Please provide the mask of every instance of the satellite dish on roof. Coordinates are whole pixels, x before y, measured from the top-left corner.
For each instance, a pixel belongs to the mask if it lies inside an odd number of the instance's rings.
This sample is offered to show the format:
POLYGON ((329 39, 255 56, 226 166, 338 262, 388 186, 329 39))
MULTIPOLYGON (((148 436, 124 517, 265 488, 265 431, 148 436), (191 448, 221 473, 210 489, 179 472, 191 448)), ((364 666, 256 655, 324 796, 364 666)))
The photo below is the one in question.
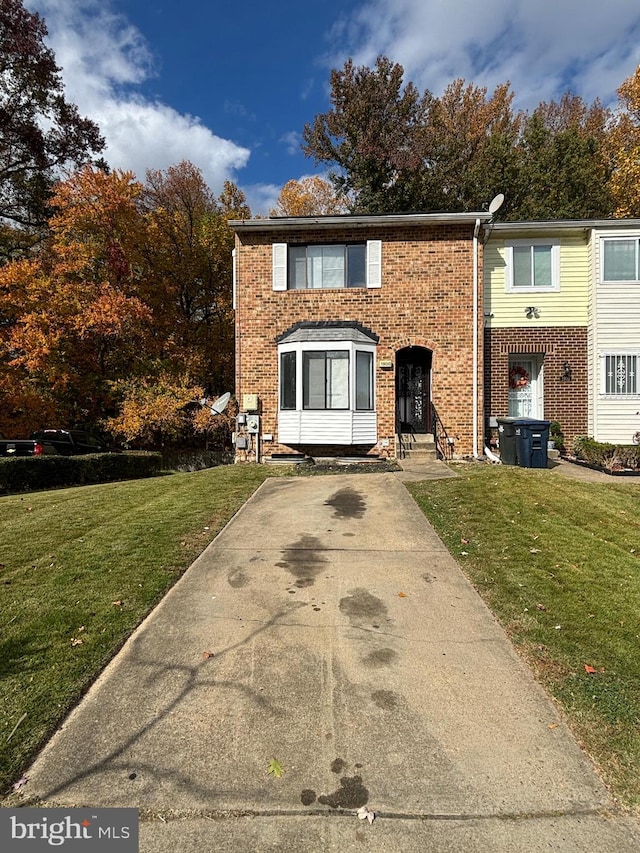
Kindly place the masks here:
POLYGON ((211 404, 210 409, 213 414, 222 414, 226 408, 229 402, 231 396, 230 392, 226 392, 219 397, 211 404))
POLYGON ((500 193, 494 197, 490 203, 488 208, 489 212, 493 215, 499 210, 502 205, 504 201, 504 194, 500 193))

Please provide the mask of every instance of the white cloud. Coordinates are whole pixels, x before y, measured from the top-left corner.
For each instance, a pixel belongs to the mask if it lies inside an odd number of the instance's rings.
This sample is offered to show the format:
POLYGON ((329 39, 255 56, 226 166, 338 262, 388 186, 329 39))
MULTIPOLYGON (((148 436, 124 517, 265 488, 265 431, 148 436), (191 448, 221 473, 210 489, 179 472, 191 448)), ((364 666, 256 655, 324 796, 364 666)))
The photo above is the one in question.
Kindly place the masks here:
POLYGON ((182 114, 168 105, 144 98, 136 88, 153 74, 153 58, 141 33, 123 17, 112 12, 107 2, 92 0, 27 0, 26 6, 44 16, 49 32, 48 42, 55 54, 57 64, 62 68, 66 94, 78 107, 81 114, 89 117, 97 123, 108 145, 102 155, 112 167, 131 170, 142 180, 147 169, 164 169, 183 160, 189 160, 201 169, 206 180, 214 192, 219 192, 225 179, 235 180, 234 173, 248 162, 250 150, 217 136, 196 117, 182 114))
POLYGON ((581 0, 486 0, 395 0, 368 0, 348 21, 342 20, 334 33, 340 47, 329 59, 331 67, 341 67, 347 56, 352 56, 356 64, 372 67, 377 56, 384 55, 404 66, 406 80, 411 80, 421 89, 440 94, 449 82, 460 76, 492 90, 497 84, 510 81, 519 107, 533 109, 540 101, 558 98, 569 88, 590 102, 597 96, 605 103, 616 102, 616 88, 640 65, 640 9, 626 0, 610 0, 606 3, 586 3, 581 0))

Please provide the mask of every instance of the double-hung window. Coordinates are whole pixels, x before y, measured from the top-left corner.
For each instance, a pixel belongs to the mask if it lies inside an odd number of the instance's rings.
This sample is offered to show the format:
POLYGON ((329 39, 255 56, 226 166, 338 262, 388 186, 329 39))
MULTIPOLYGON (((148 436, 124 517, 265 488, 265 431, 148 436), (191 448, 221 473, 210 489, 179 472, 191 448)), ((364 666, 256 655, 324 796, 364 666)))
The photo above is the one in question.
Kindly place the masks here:
POLYGON ((381 240, 370 240, 361 243, 325 244, 298 244, 274 243, 272 248, 273 256, 273 290, 304 290, 358 288, 379 288, 381 284, 381 240))
POLYGON ((601 386, 606 396, 622 396, 626 397, 637 396, 640 385, 638 381, 638 369, 640 365, 640 353, 605 353, 602 359, 603 374, 601 386))
POLYGON ((601 238, 601 282, 640 282, 640 240, 637 236, 632 238, 625 237, 601 238))
POLYGON ((353 245, 326 245, 290 246, 288 254, 288 289, 309 289, 355 287, 366 287, 365 257, 366 258, 365 244, 355 244, 353 245))
POLYGON ((559 244, 553 241, 539 240, 515 240, 508 243, 505 248, 507 272, 506 286, 508 291, 519 291, 523 292, 559 290, 559 244))

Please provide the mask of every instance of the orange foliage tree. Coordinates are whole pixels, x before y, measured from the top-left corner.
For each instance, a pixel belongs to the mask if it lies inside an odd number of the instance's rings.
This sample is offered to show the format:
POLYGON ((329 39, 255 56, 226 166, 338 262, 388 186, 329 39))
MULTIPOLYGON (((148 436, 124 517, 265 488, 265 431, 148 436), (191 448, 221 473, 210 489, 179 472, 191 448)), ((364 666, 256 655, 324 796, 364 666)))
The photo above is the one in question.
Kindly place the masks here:
POLYGON ((612 173, 609 186, 615 202, 615 215, 619 217, 640 217, 640 65, 633 74, 625 80, 618 90, 619 106, 615 121, 609 135, 608 143, 612 162, 612 173))
POLYGON ((232 280, 231 259, 233 236, 226 219, 250 215, 240 192, 230 183, 218 200, 213 198, 198 170, 187 162, 166 171, 150 173, 145 187, 128 172, 106 172, 86 167, 58 185, 49 239, 37 256, 7 264, 0 269, 0 374, 3 398, 0 410, 0 429, 9 435, 23 434, 42 425, 104 427, 126 440, 136 442, 183 440, 204 427, 193 403, 203 395, 215 395, 232 388, 233 364, 232 280))
POLYGON ((348 212, 344 199, 339 196, 331 183, 318 176, 313 176, 295 180, 290 180, 283 187, 277 199, 277 207, 269 212, 271 216, 288 216, 295 217, 321 215, 336 215, 348 212))

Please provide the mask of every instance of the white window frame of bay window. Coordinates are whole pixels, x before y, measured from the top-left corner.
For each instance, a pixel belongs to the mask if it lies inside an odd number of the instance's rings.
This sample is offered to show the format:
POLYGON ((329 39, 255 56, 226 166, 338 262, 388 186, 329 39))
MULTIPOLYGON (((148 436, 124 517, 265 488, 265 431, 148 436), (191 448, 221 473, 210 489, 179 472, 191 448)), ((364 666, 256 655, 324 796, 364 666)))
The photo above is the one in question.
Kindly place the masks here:
MULTIPOLYGON (((290 288, 288 264, 288 243, 273 243, 272 248, 272 289, 275 291, 319 289, 341 289, 348 290, 357 288, 347 286, 346 284, 338 285, 332 288, 290 288)), ((368 289, 381 287, 381 266, 382 240, 369 240, 364 242, 365 248, 365 287, 368 289)), ((348 246, 348 243, 327 243, 317 245, 318 248, 337 246, 348 246)), ((315 244, 303 244, 312 248, 315 244)))
POLYGON ((278 411, 289 411, 325 413, 338 412, 375 412, 376 408, 375 370, 376 360, 376 344, 341 340, 332 340, 328 341, 301 341, 278 344, 278 411), (348 352, 348 407, 321 407, 317 408, 304 406, 304 354, 311 352, 341 352, 348 352), (290 352, 296 352, 295 409, 281 409, 282 398, 281 387, 281 355, 290 352), (356 352, 366 352, 371 354, 371 366, 369 395, 371 399, 371 406, 367 409, 358 408, 357 362, 356 352))
POLYGON ((535 238, 537 239, 521 239, 506 241, 505 246, 506 278, 506 291, 513 293, 527 293, 556 292, 560 290, 560 242, 556 239, 535 238), (515 283, 514 248, 529 248, 532 256, 534 248, 538 246, 549 246, 551 250, 551 285, 519 285, 515 283))

